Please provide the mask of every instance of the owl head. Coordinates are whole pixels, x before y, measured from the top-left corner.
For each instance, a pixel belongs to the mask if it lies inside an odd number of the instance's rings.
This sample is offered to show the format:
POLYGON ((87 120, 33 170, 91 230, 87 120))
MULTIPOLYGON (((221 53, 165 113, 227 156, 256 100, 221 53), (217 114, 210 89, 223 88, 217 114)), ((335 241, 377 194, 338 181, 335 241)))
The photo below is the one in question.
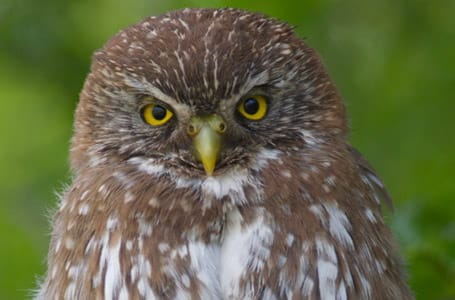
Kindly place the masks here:
POLYGON ((317 54, 295 35, 292 28, 286 24, 262 15, 233 9, 212 10, 208 9, 193 9, 173 12, 157 17, 150 17, 118 33, 100 50, 94 54, 91 72, 86 80, 77 111, 72 151, 72 166, 74 171, 89 167, 99 167, 143 159, 153 160, 153 167, 171 174, 195 178, 219 175, 236 168, 254 169, 260 162, 263 149, 276 149, 284 152, 305 149, 309 154, 337 141, 344 141, 347 129, 344 107, 317 54))

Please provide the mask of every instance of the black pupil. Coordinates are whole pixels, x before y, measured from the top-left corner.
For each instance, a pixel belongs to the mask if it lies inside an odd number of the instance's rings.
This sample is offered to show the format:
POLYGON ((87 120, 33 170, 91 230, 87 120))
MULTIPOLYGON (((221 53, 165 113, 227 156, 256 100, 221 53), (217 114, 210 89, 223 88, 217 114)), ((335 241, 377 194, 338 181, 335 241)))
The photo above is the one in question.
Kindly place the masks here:
POLYGON ((245 100, 243 104, 245 112, 249 114, 256 114, 259 109, 259 104, 257 100, 253 98, 249 98, 245 100))
POLYGON ((163 120, 166 116, 167 112, 165 108, 161 106, 157 105, 153 107, 152 113, 153 117, 157 120, 163 120))

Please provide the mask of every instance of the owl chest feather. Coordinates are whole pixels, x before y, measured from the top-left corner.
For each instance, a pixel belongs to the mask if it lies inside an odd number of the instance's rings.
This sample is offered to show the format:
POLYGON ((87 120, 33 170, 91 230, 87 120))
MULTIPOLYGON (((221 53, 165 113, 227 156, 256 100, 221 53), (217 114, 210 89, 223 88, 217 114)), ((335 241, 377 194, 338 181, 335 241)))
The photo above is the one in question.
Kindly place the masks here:
MULTIPOLYGON (((172 279, 175 283, 175 290, 171 293, 175 299, 188 299, 195 295, 201 299, 219 299, 260 298, 252 285, 248 282, 250 275, 255 272, 261 272, 269 256, 270 251, 269 247, 273 239, 273 233, 261 216, 251 224, 246 227, 239 211, 234 209, 227 213, 223 219, 224 223, 224 228, 217 241, 205 242, 198 240, 187 240, 178 248, 180 253, 177 255, 188 256, 187 265, 182 270, 178 264, 178 260, 169 260, 165 268, 172 275, 172 279)), ((150 293, 159 298, 159 293, 151 288, 150 293)), ((175 253, 170 255, 175 258, 175 253)))
MULTIPOLYGON (((93 297, 108 299, 288 299, 294 298, 346 299, 350 297, 371 298, 376 280, 382 276, 392 284, 395 274, 389 277, 388 268, 395 268, 387 257, 387 236, 372 237, 377 246, 357 234, 352 226, 351 216, 336 203, 310 203, 311 195, 290 185, 281 187, 278 193, 267 191, 274 184, 270 177, 264 188, 244 173, 200 182, 176 180, 174 189, 163 187, 159 197, 156 191, 160 185, 152 185, 142 198, 133 198, 134 188, 125 181, 111 193, 103 183, 97 190, 71 189, 76 196, 63 201, 56 222, 52 251, 56 254, 50 262, 50 270, 43 300, 49 295, 59 295, 65 299, 82 299, 93 297), (85 218, 89 221, 76 224, 72 220, 85 218), (97 201, 103 213, 99 214, 94 206, 97 201), (65 287, 58 292, 52 289, 60 286, 65 287), (186 193, 175 197, 182 189, 186 193), (104 214, 106 208, 111 214, 104 214), (170 189, 173 194, 165 194, 170 189)), ((370 224, 378 221, 377 212, 369 209, 364 212, 370 224)), ((288 178, 295 175, 283 171, 278 175, 288 178)))

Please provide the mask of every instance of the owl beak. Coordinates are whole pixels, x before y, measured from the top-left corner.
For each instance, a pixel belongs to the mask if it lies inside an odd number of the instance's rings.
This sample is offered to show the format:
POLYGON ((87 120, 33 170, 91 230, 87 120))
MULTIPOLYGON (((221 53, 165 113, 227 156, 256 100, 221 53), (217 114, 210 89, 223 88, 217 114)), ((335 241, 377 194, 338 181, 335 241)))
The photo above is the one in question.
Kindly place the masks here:
POLYGON ((197 160, 201 162, 207 175, 210 176, 213 174, 218 159, 221 151, 222 141, 222 136, 226 129, 225 121, 218 115, 211 115, 207 116, 193 116, 187 129, 189 136, 193 139, 194 153, 197 160))

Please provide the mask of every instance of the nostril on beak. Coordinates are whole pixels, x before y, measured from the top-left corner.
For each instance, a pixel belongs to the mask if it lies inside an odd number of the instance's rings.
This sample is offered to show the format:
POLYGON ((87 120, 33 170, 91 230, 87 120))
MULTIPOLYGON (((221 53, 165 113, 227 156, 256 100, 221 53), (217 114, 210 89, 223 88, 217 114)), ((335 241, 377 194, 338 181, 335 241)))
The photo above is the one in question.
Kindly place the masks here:
POLYGON ((220 122, 218 126, 218 130, 220 133, 224 133, 226 129, 226 126, 224 122, 220 122))
POLYGON ((222 134, 226 131, 227 127, 227 126, 223 118, 217 115, 213 115, 208 118, 208 122, 211 128, 216 132, 220 134, 222 134))
POLYGON ((195 126, 191 124, 189 124, 187 128, 187 133, 191 136, 195 136, 197 134, 197 130, 195 126))

